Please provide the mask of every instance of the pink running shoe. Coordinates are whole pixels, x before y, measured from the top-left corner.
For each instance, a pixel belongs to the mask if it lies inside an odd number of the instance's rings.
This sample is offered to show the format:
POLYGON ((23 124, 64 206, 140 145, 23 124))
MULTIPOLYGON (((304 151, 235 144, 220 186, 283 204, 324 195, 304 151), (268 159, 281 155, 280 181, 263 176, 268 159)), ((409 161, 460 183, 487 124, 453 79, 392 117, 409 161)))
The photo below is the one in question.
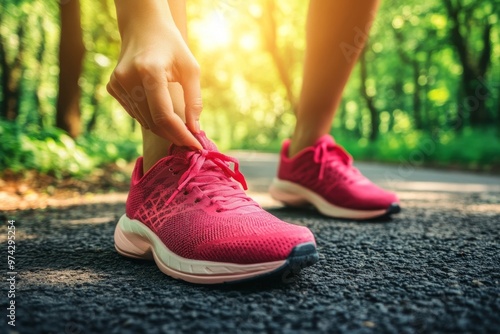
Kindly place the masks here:
POLYGON ((399 212, 399 200, 395 194, 384 190, 375 185, 362 175, 352 164, 352 157, 340 146, 336 144, 330 135, 325 135, 318 139, 314 146, 304 149, 291 159, 287 157, 290 140, 286 140, 283 145, 278 173, 278 177, 273 180, 269 190, 273 198, 291 206, 314 205, 322 214, 333 217, 355 219, 368 219, 399 212))
POLYGON ((126 211, 117 224, 114 237, 116 250, 123 256, 142 259, 153 259, 162 272, 172 277, 194 283, 207 284, 241 281, 262 277, 277 276, 282 278, 316 262, 318 258, 313 234, 305 227, 286 223, 266 212, 243 191, 237 181, 246 187, 244 176, 239 172, 237 160, 219 153, 216 147, 202 132, 197 137, 203 146, 204 150, 192 151, 176 146, 170 147, 170 155, 162 159, 143 176, 142 158, 138 159, 132 176, 131 187, 126 206, 126 211), (234 172, 229 166, 234 163, 234 172))

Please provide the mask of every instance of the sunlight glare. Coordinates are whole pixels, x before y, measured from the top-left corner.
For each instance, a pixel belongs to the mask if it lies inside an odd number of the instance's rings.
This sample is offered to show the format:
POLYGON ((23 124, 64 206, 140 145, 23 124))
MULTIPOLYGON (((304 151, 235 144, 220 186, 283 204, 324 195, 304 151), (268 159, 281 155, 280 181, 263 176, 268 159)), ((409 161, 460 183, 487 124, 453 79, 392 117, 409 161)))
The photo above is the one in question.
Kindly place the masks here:
POLYGON ((258 42, 255 36, 254 35, 246 34, 240 38, 239 43, 242 48, 249 51, 252 50, 256 49, 257 45, 258 47, 258 42))
POLYGON ((223 47, 228 45, 231 39, 231 32, 228 21, 225 18, 220 12, 214 11, 204 19, 197 23, 195 28, 195 32, 203 48, 212 49, 223 47))

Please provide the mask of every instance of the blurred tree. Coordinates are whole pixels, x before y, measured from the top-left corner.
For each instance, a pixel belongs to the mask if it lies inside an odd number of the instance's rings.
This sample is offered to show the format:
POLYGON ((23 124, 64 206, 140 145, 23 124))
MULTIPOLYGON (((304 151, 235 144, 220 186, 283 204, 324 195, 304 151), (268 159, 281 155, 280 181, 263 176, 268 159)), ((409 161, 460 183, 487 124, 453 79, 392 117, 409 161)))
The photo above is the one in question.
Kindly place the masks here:
MULTIPOLYGON (((480 137, 492 129, 500 129, 500 0, 384 0, 370 35, 370 41, 344 92, 333 131, 340 141, 351 140, 354 148, 385 144, 392 137, 391 147, 412 146, 422 136, 431 136, 438 143, 453 143, 457 137, 478 133, 480 137), (475 130, 478 125, 485 128, 475 130)), ((133 136, 140 138, 140 131, 135 131, 134 122, 106 92, 105 85, 119 55, 119 39, 112 0, 64 0, 56 1, 0 0, 0 122, 31 135, 41 130, 51 132, 55 123, 75 137, 83 129, 79 141, 85 141, 91 135, 108 141, 110 135, 119 140, 133 136)), ((262 0, 247 2, 236 0, 196 0, 188 2, 190 25, 190 45, 202 68, 202 83, 204 102, 202 125, 225 148, 277 149, 282 138, 289 136, 295 121, 293 114, 300 90, 305 38, 304 28, 308 1, 262 0)))
POLYGON ((43 109, 42 102, 43 97, 41 96, 39 88, 42 84, 42 77, 43 65, 45 62, 45 56, 47 40, 46 35, 43 28, 43 17, 38 17, 36 21, 37 23, 38 30, 40 33, 40 43, 35 54, 35 58, 36 62, 34 66, 35 67, 34 71, 37 73, 36 77, 33 81, 33 85, 37 87, 33 92, 33 97, 35 108, 33 114, 37 115, 34 117, 40 128, 44 128, 43 117, 45 113, 43 109))
POLYGON ((375 141, 377 139, 379 131, 379 112, 376 107, 374 102, 374 98, 367 87, 368 74, 366 57, 366 53, 369 48, 369 44, 367 44, 361 54, 359 59, 360 65, 360 83, 361 81, 360 90, 361 95, 364 99, 366 104, 369 111, 370 123, 370 132, 368 137, 371 141, 375 141))
POLYGON ((79 81, 82 70, 82 66, 85 50, 83 39, 80 15, 80 0, 64 0, 60 2, 60 16, 61 28, 59 54, 59 66, 60 70, 59 79, 59 92, 57 102, 56 126, 66 131, 71 137, 75 138, 79 135, 81 126, 80 97, 80 90, 79 81))
POLYGON ((394 35, 397 46, 397 52, 401 62, 412 71, 411 81, 413 85, 412 101, 412 105, 414 124, 415 129, 420 130, 424 128, 424 123, 429 121, 428 116, 426 120, 423 119, 423 110, 425 106, 424 102, 425 96, 423 93, 428 87, 428 79, 429 61, 432 57, 434 50, 439 47, 441 41, 433 27, 426 22, 427 24, 422 23, 417 27, 411 27, 408 29, 393 28, 394 35), (405 42, 409 34, 416 35, 416 29, 421 34, 425 34, 429 39, 414 41, 413 39, 409 44, 405 42))
MULTIPOLYGON (((25 51, 25 45, 26 41, 24 39, 26 28, 24 24, 17 24, 17 27, 5 33, 3 30, 0 36, 0 64, 2 76, 1 78, 2 90, 2 100, 0 104, 0 117, 10 120, 15 120, 19 113, 21 98, 21 81, 24 69, 23 59, 25 51)), ((19 16, 21 22, 26 18, 25 14, 12 12, 16 10, 15 6, 8 6, 10 1, 5 1, 0 2, 2 9, 0 12, 0 27, 11 23, 6 21, 10 15, 19 16)), ((14 5, 19 5, 22 1, 16 1, 14 5)))
MULTIPOLYGON (((286 92, 288 100, 291 106, 292 112, 295 113, 297 106, 296 95, 293 88, 293 83, 286 58, 279 46, 277 31, 280 28, 277 21, 277 8, 275 0, 263 0, 263 13, 258 19, 258 21, 263 41, 264 49, 270 54, 279 75, 279 78, 286 92)), ((279 122, 280 117, 277 117, 277 121, 279 122)))
POLYGON ((474 126, 487 124, 492 121, 492 117, 486 108, 486 102, 490 91, 485 83, 488 69, 491 63, 492 45, 491 39, 492 23, 489 22, 489 18, 492 14, 493 10, 499 10, 498 3, 495 5, 488 1, 474 0, 442 0, 451 20, 450 31, 450 38, 453 45, 454 46, 463 69, 462 84, 463 95, 460 98, 464 100, 459 102, 459 106, 464 108, 469 117, 470 124, 474 126), (475 50, 470 44, 478 44, 482 45, 475 50))

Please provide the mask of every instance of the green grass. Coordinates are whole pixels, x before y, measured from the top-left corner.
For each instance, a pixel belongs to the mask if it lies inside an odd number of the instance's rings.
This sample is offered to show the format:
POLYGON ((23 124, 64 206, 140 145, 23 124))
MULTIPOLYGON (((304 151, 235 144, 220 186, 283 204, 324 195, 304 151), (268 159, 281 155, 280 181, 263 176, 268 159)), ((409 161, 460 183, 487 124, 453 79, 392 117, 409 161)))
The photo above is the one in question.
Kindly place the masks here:
POLYGON ((56 128, 51 128, 44 130, 34 127, 23 128, 11 122, 0 121, 0 171, 9 170, 17 173, 29 170, 35 170, 61 178, 69 176, 80 177, 87 175, 97 168, 110 163, 122 164, 137 157, 140 151, 140 144, 137 140, 113 138, 109 139, 92 136, 84 136, 75 141, 62 131, 56 128))
POLYGON ((500 172, 500 138, 494 129, 484 130, 477 130, 467 129, 459 134, 451 132, 441 132, 438 137, 415 131, 405 134, 387 134, 382 136, 374 142, 363 139, 358 140, 348 137, 337 136, 337 141, 343 145, 357 160, 374 161, 408 164, 414 166, 432 166, 437 167, 500 172))

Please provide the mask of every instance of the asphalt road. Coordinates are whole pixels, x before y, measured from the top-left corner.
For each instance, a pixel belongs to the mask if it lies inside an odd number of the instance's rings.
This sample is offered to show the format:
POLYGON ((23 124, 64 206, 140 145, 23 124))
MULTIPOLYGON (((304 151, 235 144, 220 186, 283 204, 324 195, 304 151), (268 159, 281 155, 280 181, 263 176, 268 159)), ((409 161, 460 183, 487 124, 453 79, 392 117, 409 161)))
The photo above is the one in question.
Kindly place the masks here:
POLYGON ((211 287, 188 284, 167 277, 152 263, 124 259, 114 251, 112 235, 115 223, 124 210, 124 194, 92 197, 78 205, 0 213, 2 220, 14 219, 16 228, 15 271, 15 328, 7 324, 8 319, 7 228, 5 222, 0 229, 2 278, 0 333, 286 333, 500 333, 500 177, 418 169, 409 165, 391 166, 359 164, 360 169, 376 182, 399 192, 404 211, 390 219, 362 223, 322 217, 314 211, 283 208, 267 196, 266 190, 276 167, 276 156, 264 154, 235 154, 241 158, 243 170, 249 180, 250 192, 267 209, 284 220, 309 227, 316 236, 320 253, 320 262, 304 271, 291 282, 260 282, 251 284, 211 287))

